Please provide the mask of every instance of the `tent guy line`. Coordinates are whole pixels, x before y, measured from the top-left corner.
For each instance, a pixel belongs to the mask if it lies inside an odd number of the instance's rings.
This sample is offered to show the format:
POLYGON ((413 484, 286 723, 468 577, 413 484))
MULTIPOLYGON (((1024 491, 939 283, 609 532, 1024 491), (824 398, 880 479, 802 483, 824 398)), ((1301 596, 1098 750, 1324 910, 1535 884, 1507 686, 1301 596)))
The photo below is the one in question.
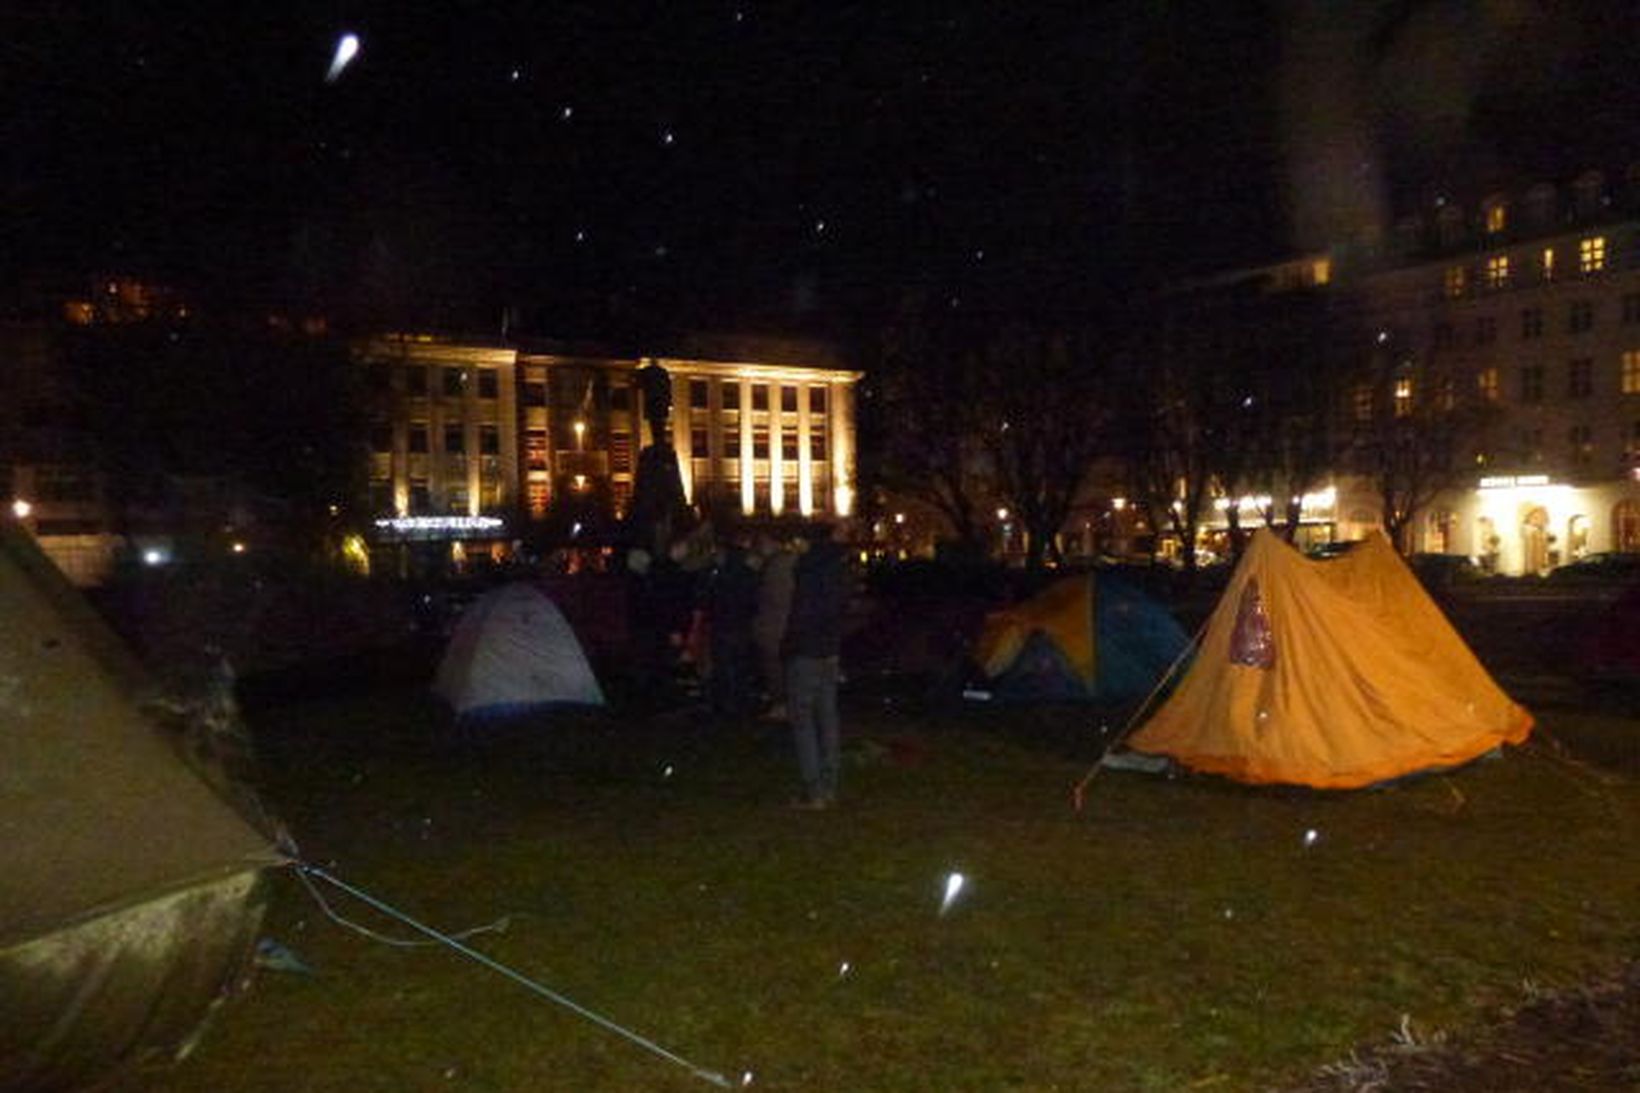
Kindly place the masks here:
POLYGON ((464 944, 454 936, 438 931, 366 892, 340 879, 322 868, 297 859, 291 865, 303 879, 314 878, 324 881, 376 910, 560 1006, 650 1052, 688 1071, 696 1078, 722 1088, 732 1088, 730 1081, 721 1073, 705 1069, 651 1040, 576 1002, 572 999, 464 944))

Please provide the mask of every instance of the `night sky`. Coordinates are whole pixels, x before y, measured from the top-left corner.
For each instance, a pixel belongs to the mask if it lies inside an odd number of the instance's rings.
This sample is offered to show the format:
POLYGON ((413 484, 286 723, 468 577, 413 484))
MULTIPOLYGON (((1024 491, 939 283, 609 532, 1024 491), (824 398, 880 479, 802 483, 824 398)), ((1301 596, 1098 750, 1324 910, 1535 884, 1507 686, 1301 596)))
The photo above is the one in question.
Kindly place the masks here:
POLYGON ((509 306, 524 329, 569 334, 626 322, 829 332, 916 291, 950 309, 990 314, 1045 307, 1075 312, 1081 300, 1162 275, 1272 257, 1383 217, 1387 209, 1479 175, 1573 171, 1592 156, 1610 170, 1635 146, 1640 99, 1628 46, 1639 28, 1632 5, 1606 2, 1061 4, 512 3, 424 5, 182 3, 32 5, 4 16, 4 251, 8 279, 123 269, 256 301, 291 302, 371 319, 491 329, 509 306), (362 50, 334 82, 325 77, 343 33, 358 34, 362 50))

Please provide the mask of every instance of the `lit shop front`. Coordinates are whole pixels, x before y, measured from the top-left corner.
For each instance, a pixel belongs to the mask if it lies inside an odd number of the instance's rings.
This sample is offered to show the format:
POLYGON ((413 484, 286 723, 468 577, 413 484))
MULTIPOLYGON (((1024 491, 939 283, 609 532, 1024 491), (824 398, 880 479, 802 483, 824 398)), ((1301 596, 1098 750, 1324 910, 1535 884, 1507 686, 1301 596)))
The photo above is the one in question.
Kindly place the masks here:
POLYGON ((371 570, 406 577, 440 576, 464 573, 474 568, 502 563, 513 557, 516 547, 504 518, 488 515, 409 515, 376 518, 373 525, 371 570))

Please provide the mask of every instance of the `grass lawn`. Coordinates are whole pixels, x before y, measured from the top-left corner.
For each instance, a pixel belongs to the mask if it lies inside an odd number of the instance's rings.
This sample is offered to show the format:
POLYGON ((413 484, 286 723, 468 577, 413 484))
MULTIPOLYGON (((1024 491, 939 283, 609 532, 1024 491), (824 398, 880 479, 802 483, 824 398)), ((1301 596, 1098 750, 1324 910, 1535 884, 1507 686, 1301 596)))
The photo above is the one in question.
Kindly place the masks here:
MULTIPOLYGON (((1100 773, 1080 815, 1068 803, 1088 760, 1032 743, 1093 719, 1087 712, 966 710, 937 715, 857 695, 847 712, 850 760, 840 809, 811 815, 785 808, 792 777, 784 737, 748 726, 712 734, 684 721, 635 726, 583 715, 464 750, 448 743, 440 709, 408 690, 274 708, 251 718, 266 759, 265 791, 312 861, 430 924, 453 931, 509 917, 506 929, 471 937, 471 945, 710 1070, 771 1090, 1251 1090, 1291 1084, 1362 1043, 1464 1029, 1534 990, 1573 984, 1640 952, 1640 720, 1568 710, 1538 711, 1546 735, 1499 760, 1383 790, 1346 794, 1257 791, 1217 781, 1100 773), (952 870, 969 884, 943 916, 939 903, 952 870)), ((334 925, 287 871, 276 876, 266 933, 298 951, 315 975, 262 971, 181 1066, 142 1076, 137 1090, 693 1090, 705 1082, 441 947, 391 948, 334 925)), ((396 937, 410 933, 342 895, 327 892, 350 918, 396 937)))

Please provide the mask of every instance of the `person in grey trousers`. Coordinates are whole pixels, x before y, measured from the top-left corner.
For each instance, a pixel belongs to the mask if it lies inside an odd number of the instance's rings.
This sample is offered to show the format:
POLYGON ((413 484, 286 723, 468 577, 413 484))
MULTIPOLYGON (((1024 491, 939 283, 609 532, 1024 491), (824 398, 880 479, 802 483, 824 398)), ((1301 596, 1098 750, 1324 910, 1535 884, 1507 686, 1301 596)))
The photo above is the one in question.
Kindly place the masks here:
POLYGON ((815 525, 810 531, 808 544, 794 567, 793 591, 781 649, 785 664, 785 697, 803 790, 793 807, 811 810, 826 809, 836 802, 840 761, 840 721, 837 697, 840 646, 846 596, 844 554, 829 525, 815 525))

